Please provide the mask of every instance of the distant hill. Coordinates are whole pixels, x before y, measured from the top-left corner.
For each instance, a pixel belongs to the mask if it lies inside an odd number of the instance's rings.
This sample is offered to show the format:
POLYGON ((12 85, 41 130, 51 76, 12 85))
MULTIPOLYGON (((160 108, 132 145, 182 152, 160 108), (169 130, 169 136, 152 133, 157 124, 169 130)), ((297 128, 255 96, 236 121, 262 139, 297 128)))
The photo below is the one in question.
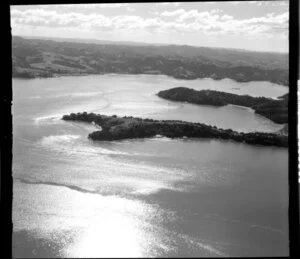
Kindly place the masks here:
POLYGON ((152 44, 140 42, 126 41, 116 41, 106 40, 90 39, 80 38, 82 39, 76 38, 66 38, 54 37, 34 36, 21 36, 22 38, 27 39, 33 39, 50 40, 58 42, 68 42, 81 43, 94 44, 98 44, 103 45, 103 44, 122 45, 134 45, 132 46, 139 45, 166 45, 164 44, 152 44))
POLYGON ((120 42, 117 44, 110 42, 84 43, 80 40, 68 39, 53 40, 47 39, 30 39, 17 36, 12 36, 12 51, 13 73, 13 77, 48 77, 66 74, 89 74, 112 73, 145 74, 162 74, 181 79, 192 79, 209 77, 215 79, 230 78, 239 82, 258 81, 268 81, 284 85, 288 85, 288 55, 283 53, 271 53, 255 52, 227 49, 222 49, 173 45, 160 45, 160 46, 131 43, 124 43, 120 42))

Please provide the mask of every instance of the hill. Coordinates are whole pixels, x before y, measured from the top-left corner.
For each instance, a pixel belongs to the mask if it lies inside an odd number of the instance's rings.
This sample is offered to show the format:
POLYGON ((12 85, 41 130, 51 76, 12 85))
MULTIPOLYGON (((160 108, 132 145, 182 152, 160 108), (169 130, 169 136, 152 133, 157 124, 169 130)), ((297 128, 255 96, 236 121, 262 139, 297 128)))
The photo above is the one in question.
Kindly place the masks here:
POLYGON ((288 94, 282 96, 277 100, 272 99, 263 97, 254 97, 247 95, 238 95, 224 92, 209 90, 203 90, 197 91, 193 89, 182 87, 176 87, 168 90, 160 91, 157 95, 162 98, 169 100, 187 102, 195 104, 207 105, 222 106, 230 104, 235 105, 243 106, 251 108, 257 113, 277 123, 283 124, 288 122, 288 94))
POLYGON ((34 77, 49 77, 67 74, 91 74, 112 73, 135 74, 162 74, 174 77, 180 79, 190 79, 210 77, 215 79, 230 78, 239 82, 256 81, 268 81, 284 85, 288 85, 288 55, 281 53, 274 53, 252 52, 235 50, 173 45, 134 45, 127 43, 114 44, 101 42, 97 43, 91 43, 75 42, 44 39, 30 39, 17 36, 12 36, 12 55, 13 77, 33 78, 34 77))

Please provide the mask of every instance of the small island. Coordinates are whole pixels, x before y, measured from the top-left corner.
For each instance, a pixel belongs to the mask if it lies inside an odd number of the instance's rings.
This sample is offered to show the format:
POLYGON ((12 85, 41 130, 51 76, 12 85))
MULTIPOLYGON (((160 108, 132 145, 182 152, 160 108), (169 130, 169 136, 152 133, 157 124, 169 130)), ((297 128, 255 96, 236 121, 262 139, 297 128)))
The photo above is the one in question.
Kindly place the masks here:
POLYGON ((107 141, 140 138, 147 138, 154 137, 158 135, 173 138, 181 138, 185 137, 192 138, 209 138, 233 140, 239 142, 244 142, 253 145, 258 145, 284 147, 288 147, 288 138, 287 136, 270 133, 255 132, 249 133, 242 133, 234 131, 230 129, 221 129, 214 126, 207 125, 200 123, 194 123, 176 120, 161 120, 145 119, 129 116, 119 117, 115 115, 111 116, 85 112, 81 113, 72 113, 69 115, 65 115, 61 118, 66 121, 75 121, 91 123, 101 126, 101 130, 95 131, 89 134, 88 137, 93 140, 109 140, 107 141))
POLYGON ((283 95, 276 100, 270 98, 260 97, 254 97, 247 95, 240 95, 229 93, 211 90, 202 90, 198 91, 193 89, 182 87, 176 87, 168 90, 160 91, 157 95, 160 97, 168 100, 185 102, 202 105, 224 106, 230 104, 234 105, 243 106, 253 109, 256 113, 265 117, 271 120, 276 123, 281 124, 288 124, 288 94, 283 95))

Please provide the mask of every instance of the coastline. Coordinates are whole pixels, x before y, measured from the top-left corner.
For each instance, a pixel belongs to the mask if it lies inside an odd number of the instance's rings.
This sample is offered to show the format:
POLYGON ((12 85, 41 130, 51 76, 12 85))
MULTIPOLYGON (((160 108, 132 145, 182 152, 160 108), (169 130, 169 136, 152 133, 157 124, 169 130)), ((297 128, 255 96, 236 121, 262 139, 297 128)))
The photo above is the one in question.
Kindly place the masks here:
POLYGON ((107 72, 103 72, 99 73, 59 73, 45 76, 41 75, 36 75, 30 74, 30 77, 17 75, 12 75, 12 78, 19 79, 31 79, 52 78, 57 78, 67 76, 80 76, 101 75, 111 75, 109 74, 116 75, 163 75, 174 79, 183 80, 191 80, 189 81, 200 79, 209 79, 219 81, 228 79, 233 81, 237 83, 241 83, 260 82, 267 82, 272 84, 276 84, 280 86, 289 87, 289 85, 287 84, 282 84, 275 82, 263 80, 251 80, 245 81, 232 78, 224 77, 220 78, 220 77, 216 78, 212 77, 195 77, 189 78, 177 77, 175 76, 162 73, 127 73, 107 72))

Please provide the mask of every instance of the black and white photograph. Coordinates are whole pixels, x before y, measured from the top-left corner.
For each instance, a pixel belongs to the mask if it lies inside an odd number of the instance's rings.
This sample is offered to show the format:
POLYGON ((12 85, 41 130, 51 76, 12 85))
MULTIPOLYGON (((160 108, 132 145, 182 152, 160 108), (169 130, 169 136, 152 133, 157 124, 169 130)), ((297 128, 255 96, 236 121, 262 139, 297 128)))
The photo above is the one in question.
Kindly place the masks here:
POLYGON ((268 1, 226 1, 52 4, 31 5, 10 5, 12 77, 12 175, 13 187, 12 210, 12 258, 140 258, 183 257, 274 257, 290 255, 289 222, 289 50, 289 24, 290 0, 272 0, 268 1))

